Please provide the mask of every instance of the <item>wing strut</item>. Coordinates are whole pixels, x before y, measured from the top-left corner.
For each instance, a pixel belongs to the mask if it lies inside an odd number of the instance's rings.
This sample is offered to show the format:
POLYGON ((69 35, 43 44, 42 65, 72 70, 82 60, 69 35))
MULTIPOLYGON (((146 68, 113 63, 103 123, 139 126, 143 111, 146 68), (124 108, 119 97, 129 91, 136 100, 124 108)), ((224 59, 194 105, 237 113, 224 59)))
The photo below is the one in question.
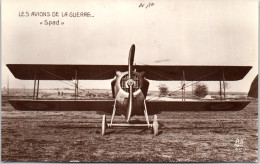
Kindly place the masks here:
POLYGON ((36 100, 38 100, 39 90, 39 80, 37 80, 37 87, 36 100))
POLYGON ((33 100, 35 100, 35 93, 36 81, 36 72, 35 74, 34 81, 34 85, 33 96, 33 100))
POLYGON ((224 71, 223 74, 223 85, 224 97, 224 101, 226 99, 225 88, 226 90, 225 78, 224 71))
POLYGON ((220 81, 220 89, 219 93, 221 100, 225 99, 224 100, 226 99, 226 92, 225 92, 227 85, 226 87, 225 78, 224 70, 222 76, 223 74, 222 79, 223 80, 220 79, 219 83, 220 81), (223 87, 223 91, 222 93, 222 89, 223 87))
POLYGON ((182 91, 182 101, 185 101, 185 87, 186 89, 185 82, 185 72, 183 69, 182 74, 182 79, 181 84, 182 82, 182 89, 181 87, 182 91))
POLYGON ((78 72, 76 68, 75 75, 75 99, 79 98, 78 97, 78 77, 77 72, 78 72))
POLYGON ((35 72, 34 81, 34 85, 33 96, 33 100, 38 100, 39 90, 39 80, 40 82, 39 78, 37 81, 37 72, 35 72))
POLYGON ((221 80, 219 81, 220 87, 219 95, 220 93, 220 98, 222 101, 222 87, 221 80))

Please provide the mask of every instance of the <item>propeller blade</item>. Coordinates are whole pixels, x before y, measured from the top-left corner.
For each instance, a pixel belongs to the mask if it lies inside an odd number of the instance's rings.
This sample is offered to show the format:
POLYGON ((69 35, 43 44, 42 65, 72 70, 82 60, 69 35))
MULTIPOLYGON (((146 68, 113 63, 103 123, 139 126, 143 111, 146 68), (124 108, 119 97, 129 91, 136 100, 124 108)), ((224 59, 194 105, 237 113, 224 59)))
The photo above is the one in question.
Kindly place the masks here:
POLYGON ((129 86, 129 95, 128 102, 128 106, 127 113, 128 111, 127 116, 127 122, 129 122, 131 117, 133 105, 133 86, 129 86))
POLYGON ((129 122, 132 114, 133 102, 133 90, 134 80, 132 78, 133 65, 134 61, 135 47, 135 45, 133 44, 130 49, 128 63, 128 81, 127 83, 129 87, 129 95, 128 100, 127 117, 127 122, 129 122))
POLYGON ((129 74, 128 79, 131 79, 132 78, 132 74, 134 59, 135 49, 135 45, 133 44, 130 49, 128 63, 128 70, 129 74))

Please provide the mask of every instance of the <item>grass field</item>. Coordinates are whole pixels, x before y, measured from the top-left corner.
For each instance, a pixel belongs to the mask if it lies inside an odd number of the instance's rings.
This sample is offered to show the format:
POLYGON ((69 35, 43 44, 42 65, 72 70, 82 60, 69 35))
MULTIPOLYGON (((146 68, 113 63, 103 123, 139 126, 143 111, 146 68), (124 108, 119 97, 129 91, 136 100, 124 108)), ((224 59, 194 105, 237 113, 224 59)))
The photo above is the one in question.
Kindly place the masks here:
MULTIPOLYGON (((15 110, 8 102, 8 97, 2 98, 2 161, 37 162, 258 162, 258 105, 257 100, 252 101, 246 108, 241 111, 233 112, 167 112, 158 115, 160 126, 159 136, 153 136, 150 130, 143 128, 116 128, 108 129, 108 134, 104 136, 101 135, 101 122, 102 116, 98 115, 94 112, 25 112, 15 110)), ((134 122, 143 121, 144 117, 136 116, 132 118, 134 122)), ((115 122, 124 122, 123 117, 117 116, 115 122)))

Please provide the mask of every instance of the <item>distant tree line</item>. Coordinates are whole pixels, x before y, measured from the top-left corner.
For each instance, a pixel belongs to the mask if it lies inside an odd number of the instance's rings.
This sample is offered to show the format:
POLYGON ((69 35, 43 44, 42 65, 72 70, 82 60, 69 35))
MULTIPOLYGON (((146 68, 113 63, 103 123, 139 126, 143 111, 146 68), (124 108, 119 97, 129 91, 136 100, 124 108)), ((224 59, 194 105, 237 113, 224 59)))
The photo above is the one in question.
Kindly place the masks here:
POLYGON ((194 95, 198 97, 203 98, 207 95, 208 95, 208 87, 203 83, 197 83, 194 88, 193 93, 194 95))
MULTIPOLYGON (((204 98, 207 94, 208 96, 208 88, 206 84, 199 82, 200 83, 196 83, 193 90, 193 95, 194 95, 200 98, 204 98)), ((169 90, 168 86, 164 85, 166 84, 161 84, 158 86, 159 90, 159 96, 162 96, 163 97, 168 95, 169 94, 169 90)))

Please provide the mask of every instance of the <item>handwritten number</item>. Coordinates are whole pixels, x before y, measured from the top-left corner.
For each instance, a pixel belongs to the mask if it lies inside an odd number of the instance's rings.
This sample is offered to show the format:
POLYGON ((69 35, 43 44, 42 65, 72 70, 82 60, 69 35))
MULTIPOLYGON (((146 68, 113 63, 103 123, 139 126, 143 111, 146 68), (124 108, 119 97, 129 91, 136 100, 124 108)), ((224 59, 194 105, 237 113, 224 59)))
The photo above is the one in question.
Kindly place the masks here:
POLYGON ((141 7, 145 7, 146 9, 155 5, 154 3, 150 3, 147 5, 144 3, 140 3, 139 8, 141 7))
POLYGON ((144 4, 142 3, 138 6, 140 7, 144 7, 144 4))

